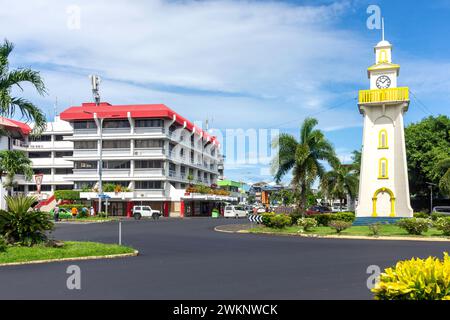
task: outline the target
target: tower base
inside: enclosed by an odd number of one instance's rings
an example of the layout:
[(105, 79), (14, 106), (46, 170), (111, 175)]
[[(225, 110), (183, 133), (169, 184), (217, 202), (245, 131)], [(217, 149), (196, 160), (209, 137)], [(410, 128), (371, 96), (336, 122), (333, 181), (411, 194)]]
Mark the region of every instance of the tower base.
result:
[(401, 219), (405, 219), (404, 218), (398, 217), (357, 217), (353, 223), (353, 226), (367, 226), (371, 224), (379, 223), (384, 224), (394, 224)]

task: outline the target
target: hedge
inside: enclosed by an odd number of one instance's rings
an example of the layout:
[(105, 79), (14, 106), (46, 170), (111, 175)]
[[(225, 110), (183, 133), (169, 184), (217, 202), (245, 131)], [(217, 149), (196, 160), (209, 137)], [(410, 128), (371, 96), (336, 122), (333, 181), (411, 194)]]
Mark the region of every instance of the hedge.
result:
[(332, 221), (342, 221), (352, 223), (355, 219), (355, 214), (351, 212), (340, 212), (338, 213), (318, 214), (310, 215), (310, 217), (316, 219), (318, 225), (324, 226), (328, 226), (331, 220)]
[(80, 198), (80, 191), (72, 190), (56, 190), (54, 193), (56, 201), (57, 200), (79, 200)]

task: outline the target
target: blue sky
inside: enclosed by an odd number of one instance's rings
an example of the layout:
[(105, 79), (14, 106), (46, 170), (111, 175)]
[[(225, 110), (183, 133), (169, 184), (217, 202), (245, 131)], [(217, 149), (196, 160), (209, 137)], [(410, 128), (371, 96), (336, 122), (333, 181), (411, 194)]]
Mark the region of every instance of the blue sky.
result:
[[(361, 147), (362, 119), (358, 112), (355, 99), (358, 90), (368, 88), (366, 69), (374, 60), (373, 47), (381, 38), (380, 30), (370, 30), (366, 27), (367, 7), (373, 4), (379, 5), (386, 22), (386, 37), (394, 46), (394, 61), (402, 66), (398, 84), (410, 87), (421, 103), (413, 99), (405, 123), (415, 122), (431, 114), (449, 114), (450, 84), (450, 43), (447, 39), (450, 32), (450, 1), (365, 1), (361, 0), (325, 1), (174, 1), (70, 0), (10, 1), (0, 0), (3, 9), (0, 13), (0, 36), (14, 42), (16, 46), (12, 62), (13, 66), (28, 66), (41, 71), (49, 89), (49, 96), (39, 97), (27, 89), (24, 95), (43, 108), (52, 118), (54, 100), (58, 97), (58, 111), (91, 99), (88, 75), (95, 72), (102, 77), (101, 94), (103, 99), (113, 104), (138, 103), (164, 103), (193, 121), (201, 122), (208, 118), (216, 133), (224, 133), (226, 129), (258, 129), (271, 128), (297, 135), (299, 125), (305, 117), (312, 115), (319, 120), (319, 126), (332, 142), (343, 162), (350, 161), (351, 152)], [(270, 154), (257, 164), (231, 163), (226, 164), (226, 176), (232, 179), (248, 181), (271, 180), (266, 161)]]

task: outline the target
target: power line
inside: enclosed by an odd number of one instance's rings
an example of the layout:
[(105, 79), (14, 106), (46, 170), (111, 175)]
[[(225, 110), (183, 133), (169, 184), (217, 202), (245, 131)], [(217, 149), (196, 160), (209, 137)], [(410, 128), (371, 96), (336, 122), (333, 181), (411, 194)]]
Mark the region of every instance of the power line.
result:
[(416, 94), (410, 90), (411, 93), (413, 97), (417, 103), (417, 104), (422, 111), (426, 114), (428, 114), (433, 115), (433, 114), (430, 110), (422, 101), (417, 98)]
[(356, 98), (352, 98), (336, 105), (319, 111), (318, 112), (307, 115), (303, 118), (300, 118), (292, 120), (282, 123), (268, 127), (268, 129), (272, 128), (276, 128), (293, 122), (296, 122), (308, 117), (313, 117), (322, 113), (335, 109), (339, 108), (343, 106), (351, 101), (354, 101), (358, 99)]

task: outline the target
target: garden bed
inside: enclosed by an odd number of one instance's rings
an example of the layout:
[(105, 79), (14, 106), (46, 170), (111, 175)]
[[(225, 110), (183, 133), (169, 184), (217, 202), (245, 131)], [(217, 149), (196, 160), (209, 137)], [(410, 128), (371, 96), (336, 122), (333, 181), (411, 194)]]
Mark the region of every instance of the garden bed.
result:
[(125, 256), (137, 255), (137, 253), (132, 247), (120, 246), (116, 244), (105, 244), (93, 242), (82, 242), (66, 241), (62, 247), (49, 247), (42, 245), (36, 245), (31, 247), (15, 246), (9, 246), (6, 252), (0, 252), (0, 265), (30, 263), (39, 263), (56, 261), (84, 259), (89, 258), (111, 258)]

